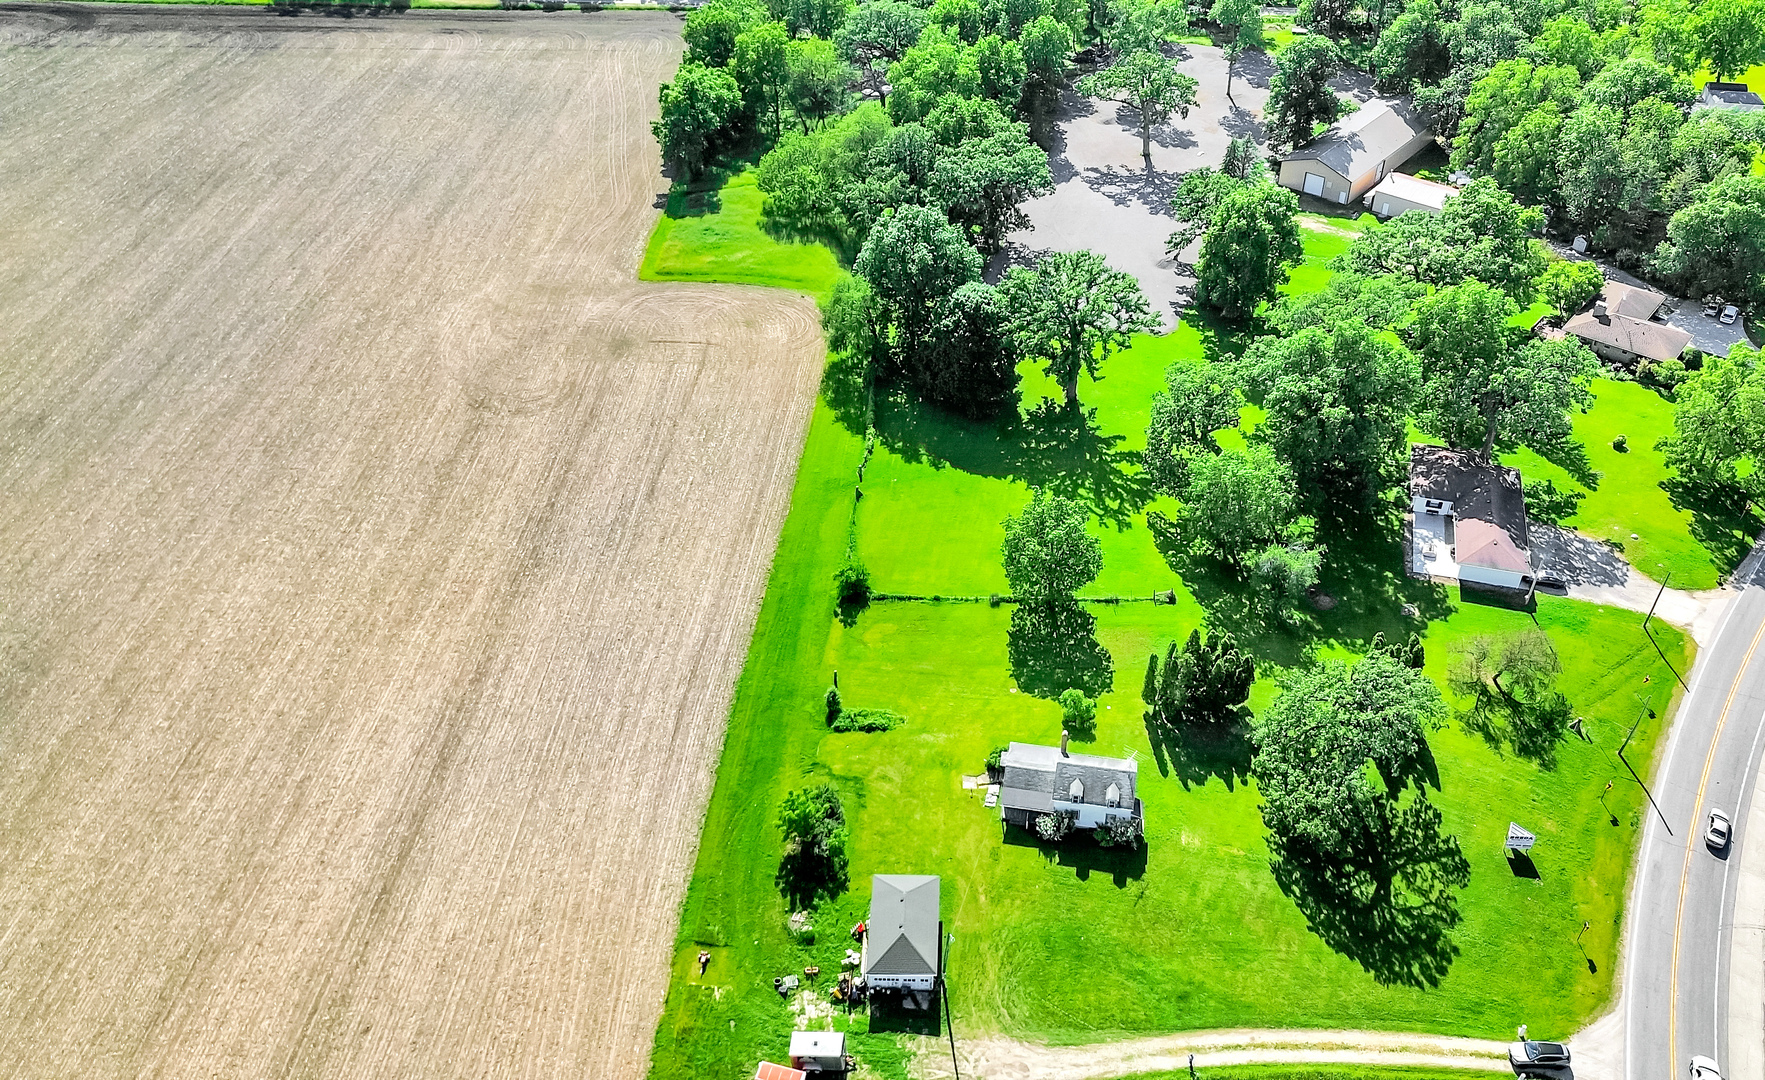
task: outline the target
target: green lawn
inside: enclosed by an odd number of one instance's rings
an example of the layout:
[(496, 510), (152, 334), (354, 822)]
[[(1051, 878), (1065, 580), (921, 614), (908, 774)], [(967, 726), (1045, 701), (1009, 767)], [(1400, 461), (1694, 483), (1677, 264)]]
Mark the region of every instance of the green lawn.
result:
[[(1574, 436), (1585, 450), (1586, 463), (1570, 462), (1573, 472), (1528, 450), (1504, 456), (1505, 463), (1519, 467), (1527, 480), (1550, 480), (1559, 487), (1588, 492), (1576, 515), (1563, 522), (1591, 536), (1621, 542), (1627, 560), (1658, 582), (1671, 573), (1674, 588), (1705, 589), (1716, 587), (1720, 575), (1736, 567), (1762, 526), (1755, 517), (1739, 518), (1716, 511), (1704, 513), (1676, 506), (1670, 493), (1672, 474), (1655, 444), (1672, 430), (1672, 405), (1653, 390), (1636, 383), (1599, 380), (1593, 385), (1597, 403), (1591, 412), (1574, 417)], [(1622, 433), (1628, 448), (1620, 453), (1611, 443)]]
[(772, 286), (806, 293), (825, 300), (842, 270), (835, 256), (821, 244), (780, 243), (760, 228), (763, 198), (752, 172), (742, 172), (719, 187), (675, 187), (646, 249), (639, 273), (641, 280), (719, 282)]
[[(780, 1057), (793, 1026), (831, 1022), (851, 1032), (853, 1053), (883, 1077), (902, 1077), (912, 1040), (863, 1014), (805, 1017), (771, 991), (771, 979), (813, 965), (832, 973), (868, 903), (871, 873), (940, 873), (957, 1035), (994, 1031), (1063, 1042), (1226, 1026), (1370, 1027), (1503, 1037), (1522, 1016), (1540, 1033), (1565, 1033), (1609, 1004), (1623, 893), (1643, 808), (1642, 793), (1613, 753), (1639, 711), (1638, 689), (1663, 713), (1674, 677), (1631, 613), (1541, 596), (1535, 619), (1563, 646), (1564, 688), (1593, 741), (1567, 740), (1549, 770), (1451, 725), (1431, 738), (1441, 783), (1434, 797), (1474, 867), (1453, 938), (1460, 952), (1438, 989), (1383, 987), (1312, 934), (1294, 903), (1275, 888), (1242, 753), (1155, 752), (1141, 718), (1138, 690), (1147, 654), (1208, 619), (1238, 635), (1260, 658), (1253, 708), (1268, 703), (1281, 665), (1362, 652), (1374, 633), (1424, 632), (1430, 674), (1439, 677), (1452, 641), (1534, 625), (1530, 616), (1404, 576), (1394, 521), (1328, 536), (1323, 588), (1337, 604), (1282, 623), (1244, 604), (1242, 588), (1200, 565), (1180, 577), (1147, 515), (1162, 508), (1137, 475), (1150, 399), (1171, 359), (1235, 353), (1244, 342), (1229, 330), (1185, 323), (1167, 338), (1144, 337), (1081, 386), (1082, 418), (1037, 406), (1058, 392), (1038, 371), (1025, 370), (1023, 416), (993, 425), (953, 421), (896, 394), (878, 402), (877, 439), (854, 510), (853, 478), (865, 452), (859, 399), (836, 363), (816, 409), (761, 615), (738, 691), (687, 901), (651, 1075), (746, 1078), (760, 1056)], [(997, 557), (1001, 523), (1038, 484), (1084, 499), (1102, 519), (1106, 569), (1086, 595), (1138, 597), (1173, 588), (1177, 604), (1091, 602), (1096, 640), (1115, 661), (1091, 750), (1140, 756), (1148, 841), (1136, 857), (1110, 853), (1081, 840), (1055, 851), (1001, 839), (997, 816), (959, 783), (1005, 740), (1054, 741), (1061, 721), (1055, 704), (1018, 691), (1010, 653), (1012, 607), (981, 602), (879, 601), (846, 625), (834, 618), (833, 575), (845, 552), (849, 521), (877, 589), (886, 593), (984, 597), (1005, 588)], [(773, 878), (781, 848), (772, 817), (787, 790), (825, 780), (840, 787), (852, 826), (851, 889), (816, 911), (813, 942), (794, 940)], [(722, 190), (723, 214), (663, 219), (645, 262), (646, 276), (758, 279), (753, 267), (799, 268), (824, 250), (774, 244), (758, 226), (758, 193), (738, 180)], [(847, 706), (892, 708), (910, 719), (886, 734), (830, 734), (821, 698), (836, 669)], [(1500, 844), (1511, 819), (1538, 833), (1537, 878), (1516, 877)], [(1347, 238), (1309, 228), (1304, 234), (1315, 288)], [(1651, 759), (1661, 722), (1644, 719), (1627, 756), (1640, 767)], [(1655, 638), (1674, 668), (1686, 670), (1691, 644), (1663, 626)], [(799, 271), (799, 288), (821, 293), (837, 272), (829, 255), (819, 284)], [(714, 955), (702, 980), (693, 959), (701, 947)], [(1527, 977), (1515, 979), (1513, 957), (1524, 954)]]

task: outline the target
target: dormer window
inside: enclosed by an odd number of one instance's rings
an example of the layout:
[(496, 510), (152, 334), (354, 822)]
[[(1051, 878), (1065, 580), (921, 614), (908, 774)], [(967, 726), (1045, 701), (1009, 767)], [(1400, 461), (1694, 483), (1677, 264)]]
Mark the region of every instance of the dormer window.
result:
[(1118, 786), (1112, 783), (1106, 791), (1106, 802), (1109, 807), (1118, 807), (1120, 804), (1120, 790)]
[(1071, 802), (1078, 803), (1083, 803), (1083, 798), (1084, 788), (1081, 780), (1075, 778), (1072, 782), (1069, 788), (1069, 798)]

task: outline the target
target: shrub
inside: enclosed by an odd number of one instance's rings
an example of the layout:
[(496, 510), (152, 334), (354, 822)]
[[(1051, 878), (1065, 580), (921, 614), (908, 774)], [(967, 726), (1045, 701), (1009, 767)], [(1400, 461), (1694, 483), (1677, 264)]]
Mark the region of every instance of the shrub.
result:
[(855, 554), (849, 554), (835, 576), (838, 587), (838, 603), (843, 606), (863, 606), (869, 602), (872, 592), (867, 568)]
[(1613, 438), (1611, 445), (1616, 452), (1625, 453), (1628, 449), (1627, 438), (1625, 434), (1620, 434)]
[(906, 716), (884, 709), (852, 709), (842, 711), (837, 715), (831, 717), (829, 722), (833, 731), (846, 733), (855, 732), (875, 732), (888, 731), (905, 722)]
[(1132, 847), (1138, 844), (1140, 837), (1140, 825), (1134, 818), (1129, 816), (1111, 816), (1106, 818), (1103, 824), (1094, 831), (1095, 838), (1100, 845), (1106, 847)]
[(1073, 811), (1057, 811), (1038, 816), (1034, 821), (1034, 831), (1040, 839), (1049, 842), (1058, 842), (1066, 838), (1072, 831), (1076, 824), (1077, 814)]
[(1063, 722), (1069, 730), (1089, 730), (1094, 723), (1096, 712), (1096, 701), (1086, 696), (1081, 689), (1067, 689), (1058, 698), (1063, 714)]
[(841, 697), (837, 687), (830, 687), (825, 694), (826, 716), (829, 723), (833, 723), (840, 715), (842, 710)]
[(989, 773), (997, 773), (1002, 767), (1002, 755), (1009, 748), (1005, 746), (997, 746), (990, 752), (986, 760), (986, 767)]

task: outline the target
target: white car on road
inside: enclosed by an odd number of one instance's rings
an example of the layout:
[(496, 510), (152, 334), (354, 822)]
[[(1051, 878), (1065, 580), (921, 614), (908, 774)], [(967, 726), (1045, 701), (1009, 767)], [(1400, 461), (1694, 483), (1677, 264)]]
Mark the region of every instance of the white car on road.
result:
[(1713, 1059), (1705, 1056), (1695, 1056), (1690, 1059), (1688, 1070), (1689, 1080), (1723, 1080), (1716, 1063)]
[(1731, 839), (1732, 829), (1731, 821), (1725, 811), (1713, 807), (1709, 813), (1705, 839), (1706, 844), (1714, 851), (1719, 852), (1726, 849)]

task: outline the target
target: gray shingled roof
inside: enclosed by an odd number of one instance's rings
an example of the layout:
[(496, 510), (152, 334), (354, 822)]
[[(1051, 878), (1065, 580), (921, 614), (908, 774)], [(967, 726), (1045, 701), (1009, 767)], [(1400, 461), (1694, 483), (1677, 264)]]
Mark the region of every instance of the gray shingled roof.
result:
[(1572, 317), (1564, 326), (1565, 332), (1587, 341), (1614, 347), (1635, 356), (1657, 360), (1676, 359), (1692, 341), (1691, 334), (1677, 327), (1609, 312), (1603, 315), (1587, 312)]
[(1452, 501), (1454, 517), (1488, 522), (1502, 529), (1521, 553), (1528, 550), (1528, 531), (1521, 476), (1517, 469), (1483, 463), (1474, 452), (1435, 446), (1415, 445), (1412, 449), (1410, 472), (1411, 493), (1417, 497)]
[(1369, 102), (1319, 136), (1287, 154), (1283, 160), (1318, 160), (1351, 181), (1368, 173), (1430, 127), (1428, 123), (1407, 106), (1399, 102), (1374, 100)]
[(1001, 802), (1004, 807), (1045, 812), (1052, 809), (1052, 800), (1071, 801), (1070, 790), (1075, 779), (1083, 785), (1083, 802), (1103, 805), (1108, 787), (1113, 783), (1118, 789), (1120, 806), (1133, 807), (1137, 793), (1137, 763), (1128, 759), (1073, 753), (1063, 756), (1057, 747), (1012, 742), (1001, 758), (1002, 771)]
[(939, 907), (940, 878), (933, 875), (874, 875), (870, 915), (867, 924), (866, 975), (936, 975), (939, 952), (940, 918)]

